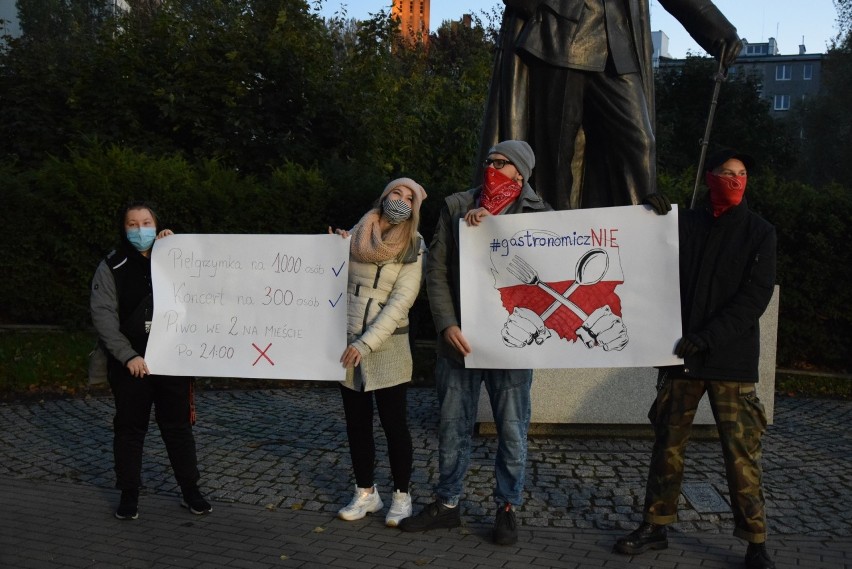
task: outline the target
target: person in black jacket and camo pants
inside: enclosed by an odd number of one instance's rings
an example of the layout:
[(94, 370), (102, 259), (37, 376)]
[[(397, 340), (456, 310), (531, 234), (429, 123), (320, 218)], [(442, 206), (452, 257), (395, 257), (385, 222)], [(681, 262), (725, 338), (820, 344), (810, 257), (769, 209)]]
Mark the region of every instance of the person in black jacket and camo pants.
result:
[(635, 531), (615, 542), (615, 552), (633, 555), (652, 549), (665, 549), (668, 545), (666, 526), (677, 520), (677, 504), (683, 478), (685, 449), (698, 403), (706, 391), (718, 430), (723, 452), (735, 528), (734, 535), (748, 542), (744, 565), (750, 569), (775, 567), (765, 547), (767, 530), (762, 486), (761, 439), (767, 425), (764, 409), (756, 394), (759, 357), (759, 319), (772, 298), (776, 271), (776, 235), (774, 227), (749, 209), (743, 196), (753, 160), (750, 156), (731, 150), (721, 150), (708, 158), (705, 179), (709, 189), (709, 201), (701, 209), (680, 211), (679, 224), (681, 309), (683, 334), (673, 353), (684, 360), (683, 364), (660, 369), (657, 397), (648, 415), (656, 433), (647, 483), (643, 523)]

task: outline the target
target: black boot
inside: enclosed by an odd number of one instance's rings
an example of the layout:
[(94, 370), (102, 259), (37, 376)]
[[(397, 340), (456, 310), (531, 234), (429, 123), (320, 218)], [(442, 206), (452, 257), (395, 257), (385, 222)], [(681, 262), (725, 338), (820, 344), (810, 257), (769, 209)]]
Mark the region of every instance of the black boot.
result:
[(626, 536), (619, 538), (614, 546), (614, 551), (618, 553), (633, 555), (639, 554), (649, 549), (660, 550), (668, 548), (667, 531), (666, 526), (643, 522), (638, 528)]
[(745, 557), (745, 567), (748, 569), (775, 569), (776, 566), (770, 557), (767, 551), (764, 543), (749, 543)]
[(492, 534), (494, 543), (500, 545), (510, 545), (515, 544), (518, 540), (518, 531), (514, 511), (511, 505), (508, 503), (498, 509), (496, 516)]

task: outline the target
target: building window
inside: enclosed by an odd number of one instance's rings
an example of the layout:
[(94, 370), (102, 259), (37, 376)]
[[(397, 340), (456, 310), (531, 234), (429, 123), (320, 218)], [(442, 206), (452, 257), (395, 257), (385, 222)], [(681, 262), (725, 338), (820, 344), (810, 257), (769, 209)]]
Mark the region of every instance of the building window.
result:
[(786, 111), (790, 109), (790, 103), (791, 99), (790, 95), (774, 95), (774, 102), (773, 109), (776, 111)]
[(775, 79), (779, 81), (784, 81), (791, 80), (792, 74), (792, 66), (787, 64), (781, 64), (776, 66), (776, 75)]
[(754, 56), (765, 55), (767, 51), (767, 44), (756, 44), (752, 45), (746, 45), (746, 55), (750, 56)]
[(803, 69), (803, 79), (806, 80), (812, 80), (813, 76), (813, 65), (811, 64), (804, 64)]

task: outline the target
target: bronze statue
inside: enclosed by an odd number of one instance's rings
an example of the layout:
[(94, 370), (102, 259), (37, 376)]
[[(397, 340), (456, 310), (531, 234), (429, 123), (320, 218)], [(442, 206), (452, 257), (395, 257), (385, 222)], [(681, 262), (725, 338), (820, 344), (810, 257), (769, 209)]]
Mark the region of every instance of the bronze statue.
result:
[[(649, 6), (648, 0), (504, 0), (506, 6), (485, 114), (479, 158), (500, 139), (528, 140), (538, 158), (532, 185), (556, 210), (638, 204), (656, 195), (656, 162), (654, 128), (654, 91)], [(658, 0), (682, 25), (699, 44), (727, 66), (737, 57), (742, 45), (735, 28), (710, 0)]]

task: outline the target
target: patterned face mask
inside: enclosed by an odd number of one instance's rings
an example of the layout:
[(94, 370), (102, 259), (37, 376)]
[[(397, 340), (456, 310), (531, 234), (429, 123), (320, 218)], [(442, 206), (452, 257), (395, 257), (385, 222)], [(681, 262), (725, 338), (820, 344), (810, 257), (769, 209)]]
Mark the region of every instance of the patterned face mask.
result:
[(515, 182), (494, 168), (486, 168), (484, 175), (484, 182), (480, 200), (482, 207), (485, 207), (492, 215), (496, 215), (517, 199), (520, 194), (522, 189), (521, 185)]
[(720, 176), (707, 172), (705, 176), (705, 181), (709, 189), (709, 195), (714, 217), (718, 217), (730, 208), (737, 205), (741, 202), (747, 183), (747, 176)]
[(403, 200), (393, 200), (387, 199), (383, 201), (382, 214), (388, 222), (394, 225), (401, 223), (409, 219), (412, 214), (412, 206)]

